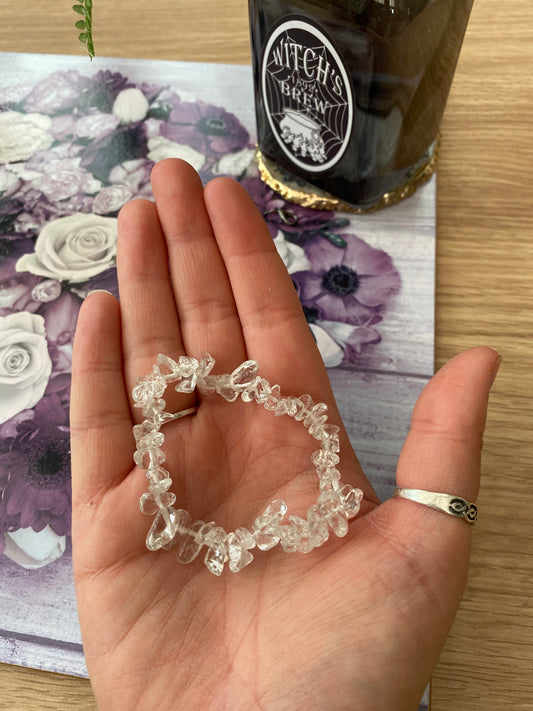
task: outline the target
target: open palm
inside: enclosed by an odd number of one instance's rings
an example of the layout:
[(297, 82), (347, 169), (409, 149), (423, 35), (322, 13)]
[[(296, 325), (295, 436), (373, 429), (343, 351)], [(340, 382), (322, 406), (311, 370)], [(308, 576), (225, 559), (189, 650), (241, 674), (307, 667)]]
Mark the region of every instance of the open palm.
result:
[[(361, 470), (341, 424), (325, 370), (286, 270), (252, 201), (236, 182), (221, 177), (204, 188), (190, 166), (174, 159), (157, 165), (151, 178), (157, 205), (138, 199), (123, 209), (119, 219), (118, 265), (120, 304), (110, 295), (96, 292), (87, 298), (81, 310), (74, 348), (71, 419), (73, 482), (73, 555), (79, 614), (88, 669), (100, 709), (132, 711), (157, 708), (166, 710), (343, 709), (400, 711), (415, 709), (442, 647), (465, 585), (471, 531), (464, 523), (414, 503), (395, 499), (381, 505)], [(341, 478), (365, 491), (361, 511), (344, 539), (334, 538), (308, 554), (254, 551), (254, 562), (237, 574), (211, 575), (199, 558), (186, 567), (177, 563), (172, 550), (149, 552), (144, 543), (151, 520), (139, 513), (138, 500), (147, 487), (144, 472), (131, 464), (135, 446), (131, 426), (142, 419), (129, 397), (136, 377), (149, 373), (158, 353), (199, 356), (206, 350), (214, 356), (216, 373), (228, 373), (247, 358), (259, 361), (261, 376), (279, 384), (283, 395), (309, 393), (315, 402), (327, 402), (330, 422), (341, 425)], [(301, 514), (317, 499), (317, 482), (309, 458), (316, 446), (299, 422), (269, 413), (258, 405), (187, 394), (165, 394), (173, 412), (198, 404), (198, 413), (165, 425), (165, 452), (178, 504), (196, 519), (215, 522), (228, 530), (247, 525), (274, 499), (285, 499), (292, 513)], [(480, 450), (489, 387), (497, 368), (497, 353), (480, 347), (459, 355), (437, 374), (420, 397), (398, 467), (398, 485), (455, 493), (474, 500), (479, 486)]]

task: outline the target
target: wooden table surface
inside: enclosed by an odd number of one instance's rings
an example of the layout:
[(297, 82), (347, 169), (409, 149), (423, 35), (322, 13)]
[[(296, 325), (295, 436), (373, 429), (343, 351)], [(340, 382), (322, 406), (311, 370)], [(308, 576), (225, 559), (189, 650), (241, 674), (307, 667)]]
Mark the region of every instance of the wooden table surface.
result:
[[(466, 709), (470, 711), (533, 710), (533, 546), (531, 542), (533, 431), (533, 6), (530, 0), (476, 0), (442, 126), (442, 144), (438, 177), (436, 367), (460, 350), (474, 345), (489, 344), (501, 353), (504, 361), (492, 392), (483, 459), (483, 482), (479, 501), (481, 516), (475, 529), (470, 579), (464, 599), (433, 678), (432, 711)], [(148, 3), (122, 0), (95, 0), (94, 30), (97, 55), (103, 56), (250, 63), (246, 0), (152, 0)], [(78, 43), (68, 2), (27, 0), (23, 3), (0, 0), (0, 51), (78, 54), (84, 51)], [(0, 664), (0, 708), (16, 711), (96, 708), (88, 681)]]

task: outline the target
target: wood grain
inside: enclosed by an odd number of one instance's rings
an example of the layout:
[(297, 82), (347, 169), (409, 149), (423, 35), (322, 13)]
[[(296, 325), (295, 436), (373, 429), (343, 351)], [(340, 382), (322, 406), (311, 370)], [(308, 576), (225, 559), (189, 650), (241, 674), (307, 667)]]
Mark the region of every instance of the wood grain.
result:
[[(533, 139), (533, 5), (527, 0), (476, 0), (442, 126), (442, 145), (438, 181), (437, 307), (437, 366), (466, 346), (489, 344), (503, 354), (503, 364), (493, 390), (485, 440), (480, 522), (475, 529), (471, 573), (467, 591), (434, 676), (432, 711), (467, 708), (471, 711), (533, 710), (533, 554), (531, 540), (533, 497), (531, 492), (533, 363), (533, 296), (531, 286), (533, 262)], [(249, 53), (246, 0), (203, 0), (194, 3), (183, 0), (153, 0), (149, 5), (118, 0), (96, 0), (94, 15), (96, 53), (108, 56), (248, 63)], [(11, 0), (0, 0), (0, 50), (24, 52), (82, 53), (73, 26), (75, 19), (65, 3), (24, 2), (24, 10)], [(0, 665), (1, 706), (12, 711), (96, 708), (88, 681)]]

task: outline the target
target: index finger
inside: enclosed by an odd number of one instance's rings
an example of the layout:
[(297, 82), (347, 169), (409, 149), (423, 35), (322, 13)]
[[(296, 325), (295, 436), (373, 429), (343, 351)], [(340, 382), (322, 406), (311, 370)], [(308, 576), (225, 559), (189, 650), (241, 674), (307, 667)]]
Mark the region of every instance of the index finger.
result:
[(332, 398), (329, 382), (320, 354), (306, 320), (294, 286), (283, 262), (279, 256), (269, 231), (260, 213), (244, 188), (235, 181), (227, 178), (217, 178), (206, 185), (204, 198), (216, 238), (231, 284), (245, 342), (248, 357), (258, 360), (266, 377), (275, 379), (285, 391), (301, 393), (308, 392), (311, 388)]

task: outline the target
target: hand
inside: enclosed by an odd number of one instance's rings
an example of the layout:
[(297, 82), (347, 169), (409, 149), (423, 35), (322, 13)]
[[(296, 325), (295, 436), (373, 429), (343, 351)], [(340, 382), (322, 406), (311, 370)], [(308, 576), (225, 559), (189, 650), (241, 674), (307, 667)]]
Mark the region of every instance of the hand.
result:
[[(118, 273), (121, 305), (110, 294), (94, 293), (82, 305), (74, 347), (71, 416), (73, 484), (73, 558), (80, 620), (88, 669), (100, 711), (228, 709), (232, 711), (338, 709), (402, 711), (416, 708), (452, 623), (466, 581), (471, 531), (466, 523), (407, 500), (393, 499), (380, 505), (341, 428), (341, 467), (343, 481), (364, 489), (361, 514), (351, 522), (349, 534), (307, 554), (254, 551), (254, 562), (236, 575), (227, 570), (218, 579), (205, 569), (201, 556), (188, 566), (178, 564), (171, 550), (151, 552), (144, 546), (151, 519), (139, 513), (138, 500), (148, 485), (143, 471), (132, 465), (134, 446), (131, 425), (143, 419), (129, 397), (136, 377), (149, 373), (159, 351), (173, 357), (210, 352), (216, 360), (215, 372), (230, 372), (248, 357), (259, 361), (261, 375), (281, 386), (282, 395), (310, 393), (315, 401), (329, 404), (329, 422), (341, 424), (326, 373), (291, 282), (258, 211), (239, 184), (221, 177), (204, 188), (188, 164), (170, 159), (155, 166), (152, 179), (156, 203), (133, 200), (119, 216)], [(165, 451), (179, 508), (186, 508), (195, 519), (213, 520), (227, 530), (250, 524), (272, 499), (284, 498), (291, 512), (302, 513), (317, 499), (317, 478), (307, 474), (313, 442), (299, 422), (274, 416), (259, 406), (207, 397), (195, 414), (165, 426)], [(398, 486), (455, 493), (475, 502), (479, 486), (481, 442), (489, 389), (498, 367), (498, 355), (489, 348), (475, 348), (456, 357), (435, 376), (419, 398), (398, 466)], [(196, 396), (180, 394), (170, 400), (174, 412), (190, 406)]]

